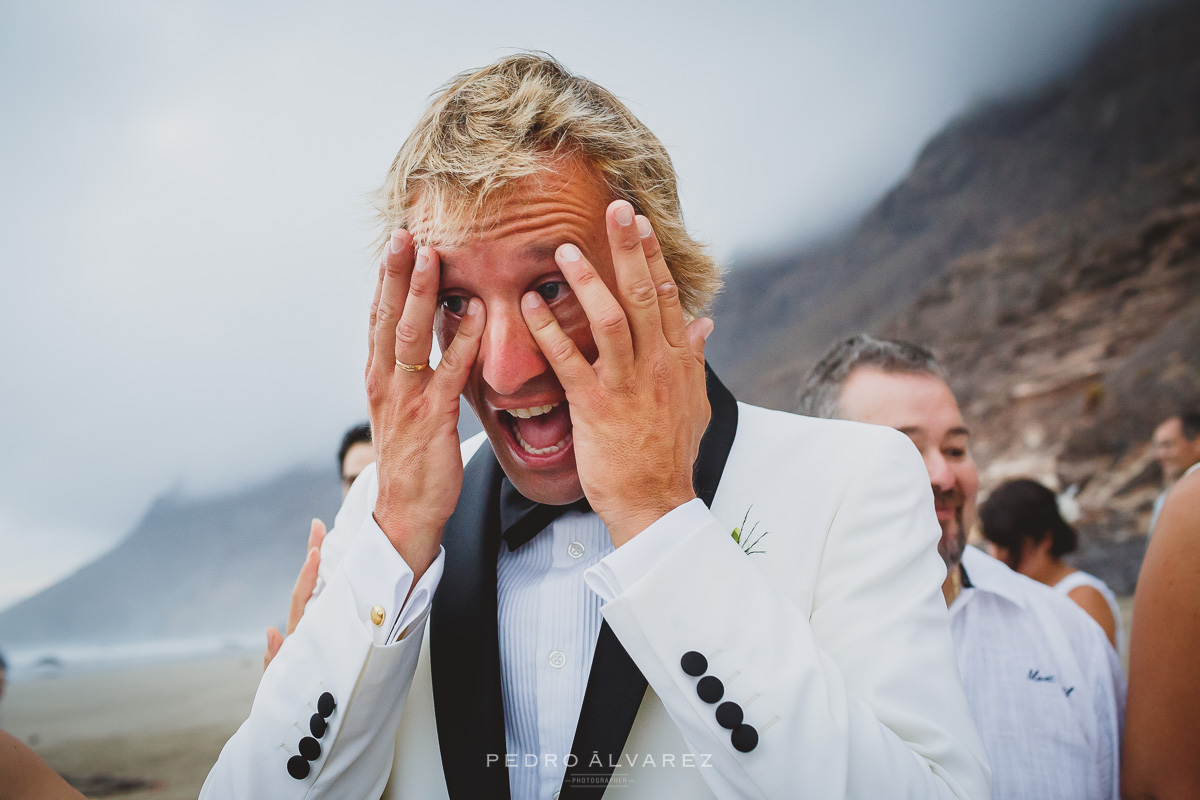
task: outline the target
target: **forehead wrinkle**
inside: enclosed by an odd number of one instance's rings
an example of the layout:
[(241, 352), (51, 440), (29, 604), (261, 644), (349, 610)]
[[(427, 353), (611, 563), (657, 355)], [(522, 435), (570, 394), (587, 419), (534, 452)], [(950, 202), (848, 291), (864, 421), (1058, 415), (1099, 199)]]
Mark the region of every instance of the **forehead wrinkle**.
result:
[[(551, 168), (520, 178), (478, 203), (463, 197), (453, 199), (442, 197), (453, 205), (435, 209), (421, 201), (433, 198), (419, 196), (413, 204), (416, 220), (410, 231), (420, 243), (440, 247), (469, 247), (471, 243), (526, 231), (540, 217), (575, 216), (586, 231), (602, 217), (612, 194), (604, 180), (591, 165), (575, 157), (568, 156), (555, 160)], [(458, 230), (434, 230), (436, 217), (454, 226)], [(544, 220), (547, 227), (559, 220)]]

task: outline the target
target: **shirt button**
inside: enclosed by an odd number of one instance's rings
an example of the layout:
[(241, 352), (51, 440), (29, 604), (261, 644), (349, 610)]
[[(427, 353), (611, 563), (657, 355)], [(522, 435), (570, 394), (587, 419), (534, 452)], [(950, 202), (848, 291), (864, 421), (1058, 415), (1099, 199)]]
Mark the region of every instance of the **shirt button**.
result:
[(583, 544), (579, 542), (572, 542), (568, 545), (567, 550), (568, 554), (573, 558), (577, 559), (582, 557), (586, 552)]
[(566, 656), (562, 651), (554, 650), (549, 655), (549, 662), (551, 666), (557, 669), (563, 667), (566, 662)]
[(372, 623), (376, 626), (381, 626), (383, 623), (386, 615), (384, 608), (380, 605), (376, 604), (371, 607), (370, 614)]

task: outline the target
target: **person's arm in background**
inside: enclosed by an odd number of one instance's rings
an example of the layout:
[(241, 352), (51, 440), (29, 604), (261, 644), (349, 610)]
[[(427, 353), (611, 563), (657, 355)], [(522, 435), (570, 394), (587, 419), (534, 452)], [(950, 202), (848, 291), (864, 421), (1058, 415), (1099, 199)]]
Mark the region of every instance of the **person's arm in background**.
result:
[(1130, 673), (1121, 784), (1123, 798), (1200, 798), (1200, 686), (1195, 677), (1200, 658), (1200, 472), (1181, 479), (1168, 495), (1150, 541), (1137, 584), (1130, 653)]
[(84, 796), (74, 789), (38, 757), (30, 748), (7, 732), (0, 730), (0, 800), (87, 800)]
[[(309, 601), (313, 596), (317, 581), (321, 547), (326, 534), (325, 524), (319, 519), (312, 519), (306, 557), (293, 588), (286, 629), (286, 635), (291, 635), (295, 630)], [(268, 667), (282, 645), (285, 635), (273, 626), (267, 629), (267, 644), (264, 656), (264, 670)]]
[(1116, 635), (1116, 622), (1105, 598), (1098, 590), (1091, 586), (1079, 586), (1068, 593), (1068, 597), (1094, 619), (1104, 632), (1112, 648), (1117, 648)]

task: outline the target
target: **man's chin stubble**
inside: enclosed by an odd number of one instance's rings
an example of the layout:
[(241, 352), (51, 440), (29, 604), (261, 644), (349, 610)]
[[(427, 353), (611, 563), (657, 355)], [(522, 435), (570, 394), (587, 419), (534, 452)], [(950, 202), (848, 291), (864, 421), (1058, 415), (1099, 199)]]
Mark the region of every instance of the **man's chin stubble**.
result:
[(938, 551), (949, 570), (957, 569), (961, 562), (966, 543), (966, 530), (963, 521), (963, 510), (961, 506), (956, 510), (953, 524), (957, 526), (954, 535), (948, 537), (944, 535), (940, 538), (938, 545)]

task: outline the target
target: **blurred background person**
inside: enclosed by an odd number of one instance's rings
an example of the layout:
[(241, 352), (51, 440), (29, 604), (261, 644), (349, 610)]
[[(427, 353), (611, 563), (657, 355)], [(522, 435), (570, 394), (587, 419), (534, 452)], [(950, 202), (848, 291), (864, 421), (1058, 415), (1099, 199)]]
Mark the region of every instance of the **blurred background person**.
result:
[(369, 422), (364, 422), (351, 428), (345, 433), (338, 451), (338, 459), (342, 488), (342, 495), (344, 499), (354, 481), (365, 467), (374, 462), (375, 456)]
[(1130, 652), (1130, 679), (1122, 781), (1122, 795), (1133, 800), (1200, 798), (1200, 684), (1195, 680), (1200, 657), (1200, 470), (1193, 470), (1173, 487), (1166, 499), (1145, 556), (1136, 590)]
[(1112, 645), (1122, 654), (1124, 649), (1123, 621), (1115, 595), (1103, 581), (1091, 574), (1076, 569), (1061, 559), (1078, 548), (1077, 532), (1062, 518), (1055, 493), (1038, 482), (1028, 479), (1015, 479), (998, 486), (979, 508), (980, 529), (993, 556), (1014, 570), (1054, 589), (1079, 605), (1101, 626)]
[(1120, 740), (1126, 687), (1118, 659), (1097, 626), (1074, 604), (1044, 586), (1018, 574), (965, 542), (973, 521), (980, 478), (969, 448), (969, 433), (942, 367), (928, 349), (910, 343), (880, 340), (861, 333), (835, 344), (807, 375), (800, 401), (799, 413), (890, 426), (908, 435), (923, 457), (931, 481), (932, 499), (941, 534), (938, 549), (948, 567), (944, 589), (958, 660), (970, 708), (992, 766), (994, 800), (1044, 798), (1091, 800), (1118, 797)]
[(1164, 488), (1155, 501), (1150, 522), (1150, 533), (1152, 533), (1166, 497), (1174, 483), (1182, 476), (1196, 470), (1200, 463), (1200, 412), (1186, 412), (1165, 420), (1158, 425), (1152, 436), (1152, 446), (1155, 458), (1161, 466)]

